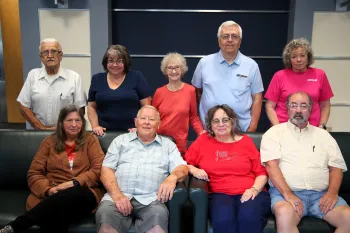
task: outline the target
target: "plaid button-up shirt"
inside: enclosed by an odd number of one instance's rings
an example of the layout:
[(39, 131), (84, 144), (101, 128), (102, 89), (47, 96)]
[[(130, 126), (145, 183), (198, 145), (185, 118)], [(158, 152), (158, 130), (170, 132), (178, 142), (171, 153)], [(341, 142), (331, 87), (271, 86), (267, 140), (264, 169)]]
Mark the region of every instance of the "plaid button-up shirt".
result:
[[(157, 135), (152, 143), (146, 145), (138, 138), (136, 132), (121, 135), (114, 139), (110, 146), (103, 162), (103, 166), (115, 170), (115, 174), (118, 184), (120, 190), (124, 195), (130, 199), (134, 198), (143, 205), (147, 205), (156, 200), (157, 196), (156, 194), (161, 184), (172, 171), (175, 168), (180, 165), (186, 165), (186, 162), (182, 158), (175, 144), (167, 138)], [(102, 200), (102, 201), (107, 200), (113, 201), (109, 193), (106, 193)]]

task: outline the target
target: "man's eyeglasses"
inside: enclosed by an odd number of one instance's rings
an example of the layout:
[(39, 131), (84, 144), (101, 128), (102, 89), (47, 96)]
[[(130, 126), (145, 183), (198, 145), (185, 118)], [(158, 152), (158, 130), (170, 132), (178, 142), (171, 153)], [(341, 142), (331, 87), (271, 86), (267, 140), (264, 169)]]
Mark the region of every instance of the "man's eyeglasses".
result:
[(235, 41), (239, 40), (241, 38), (237, 35), (233, 34), (229, 35), (231, 34), (224, 34), (220, 36), (221, 39), (225, 41), (229, 40), (230, 38)]
[(46, 51), (42, 51), (40, 54), (43, 56), (46, 56), (50, 54), (51, 52), (51, 55), (56, 56), (56, 55), (61, 53), (63, 51), (53, 50), (44, 50)]
[(305, 103), (303, 103), (299, 105), (295, 103), (292, 103), (288, 105), (290, 109), (295, 110), (296, 110), (299, 106), (301, 110), (304, 111), (308, 109), (310, 105), (309, 105)]
[(165, 69), (167, 69), (167, 71), (172, 72), (173, 70), (178, 71), (179, 71), (181, 67), (180, 66), (176, 66), (172, 67), (173, 66), (169, 66)]
[(156, 122), (156, 119), (152, 117), (138, 117), (138, 119), (140, 119), (142, 121), (146, 121), (147, 120), (151, 122)]
[(222, 122), (222, 124), (228, 125), (231, 121), (232, 123), (232, 118), (228, 117), (224, 117), (220, 120), (220, 119), (216, 118), (211, 121), (211, 123), (214, 125), (216, 125), (220, 124), (220, 121)]
[(116, 63), (118, 65), (122, 65), (123, 64), (123, 60), (121, 59), (116, 60), (110, 59), (106, 61), (108, 62), (107, 63), (110, 65), (112, 65)]

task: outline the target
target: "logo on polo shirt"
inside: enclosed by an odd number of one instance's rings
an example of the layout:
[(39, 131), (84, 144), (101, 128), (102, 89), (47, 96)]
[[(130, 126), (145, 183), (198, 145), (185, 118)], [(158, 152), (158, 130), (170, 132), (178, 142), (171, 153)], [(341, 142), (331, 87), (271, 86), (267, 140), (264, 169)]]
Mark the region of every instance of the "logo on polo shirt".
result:
[(317, 79), (315, 79), (309, 78), (311, 79), (307, 79), (307, 81), (313, 82), (317, 82)]

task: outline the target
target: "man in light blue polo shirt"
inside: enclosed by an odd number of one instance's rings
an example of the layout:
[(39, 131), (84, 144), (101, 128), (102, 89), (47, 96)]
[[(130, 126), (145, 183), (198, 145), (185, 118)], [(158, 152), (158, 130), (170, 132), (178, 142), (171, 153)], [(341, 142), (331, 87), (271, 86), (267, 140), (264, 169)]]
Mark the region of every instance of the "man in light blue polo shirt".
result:
[(201, 121), (205, 126), (205, 116), (208, 110), (212, 107), (219, 104), (227, 104), (235, 111), (238, 116), (239, 121), (239, 125), (243, 131), (255, 133), (260, 116), (262, 103), (262, 91), (264, 90), (260, 72), (257, 63), (250, 58), (242, 54), (239, 50), (242, 39), (242, 30), (240, 26), (233, 21), (226, 21), (219, 27), (217, 36), (220, 49), (218, 53), (212, 54), (202, 58), (198, 64), (192, 79), (192, 84), (196, 87), (197, 95), (197, 100), (199, 103), (199, 110)]

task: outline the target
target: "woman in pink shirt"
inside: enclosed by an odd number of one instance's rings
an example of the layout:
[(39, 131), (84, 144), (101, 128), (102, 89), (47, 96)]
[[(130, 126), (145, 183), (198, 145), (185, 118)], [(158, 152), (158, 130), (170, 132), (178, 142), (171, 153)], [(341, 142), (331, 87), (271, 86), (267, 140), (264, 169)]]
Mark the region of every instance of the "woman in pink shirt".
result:
[(185, 58), (180, 53), (168, 53), (163, 59), (161, 63), (161, 71), (168, 78), (169, 83), (157, 89), (153, 97), (152, 105), (157, 108), (160, 114), (161, 123), (157, 133), (170, 136), (174, 139), (177, 146), (182, 155), (187, 151), (187, 142), (189, 126), (190, 123), (198, 135), (204, 132), (197, 110), (195, 87), (185, 83), (181, 79), (188, 69)]
[(286, 68), (277, 72), (276, 72), (272, 79), (266, 92), (265, 97), (267, 99), (266, 106), (266, 113), (272, 125), (274, 125), (288, 121), (287, 107), (286, 106), (287, 97), (291, 94), (298, 91), (303, 91), (310, 95), (313, 101), (313, 104), (309, 121), (311, 125), (317, 126), (325, 128), (330, 114), (330, 98), (334, 97), (330, 84), (324, 71), (320, 69), (310, 67), (314, 62), (313, 52), (310, 43), (304, 38), (291, 40), (285, 47), (283, 51), (283, 61)]

